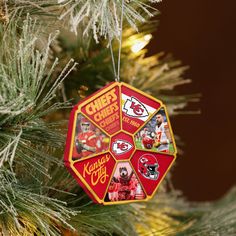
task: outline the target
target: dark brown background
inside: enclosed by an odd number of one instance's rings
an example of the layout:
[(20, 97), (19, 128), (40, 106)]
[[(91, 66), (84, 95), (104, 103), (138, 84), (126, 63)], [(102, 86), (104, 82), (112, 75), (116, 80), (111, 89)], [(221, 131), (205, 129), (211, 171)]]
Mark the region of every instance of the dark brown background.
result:
[(201, 101), (198, 105), (202, 111), (202, 115), (179, 115), (171, 119), (174, 132), (179, 135), (185, 143), (184, 154), (178, 157), (176, 166), (173, 173), (173, 181), (176, 188), (183, 190), (185, 196), (190, 200), (213, 200), (220, 197), (236, 184), (236, 161), (235, 152), (236, 146), (235, 139), (236, 131), (235, 127), (236, 117), (235, 107), (236, 89), (236, 39), (235, 35), (236, 25), (236, 0), (223, 1), (219, 0), (163, 0), (163, 2), (157, 5), (162, 14), (158, 17), (160, 24), (149, 47), (151, 53), (163, 51), (172, 53), (176, 59), (181, 59), (184, 65), (190, 65), (190, 68), (185, 77), (193, 79), (193, 83), (177, 89), (181, 92), (186, 93), (191, 93), (200, 92), (202, 95)]

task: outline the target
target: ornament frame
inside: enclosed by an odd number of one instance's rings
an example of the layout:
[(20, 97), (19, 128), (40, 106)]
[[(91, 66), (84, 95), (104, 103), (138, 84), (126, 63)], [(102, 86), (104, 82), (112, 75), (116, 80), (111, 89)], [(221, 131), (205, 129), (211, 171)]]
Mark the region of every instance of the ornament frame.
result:
[[(112, 82), (107, 85), (88, 97), (79, 102), (77, 105), (75, 105), (71, 112), (68, 128), (68, 131), (64, 156), (64, 163), (67, 168), (79, 184), (95, 203), (106, 205), (125, 204), (135, 202), (144, 202), (150, 200), (154, 196), (163, 180), (176, 159), (177, 152), (176, 145), (173, 132), (170, 121), (167, 111), (166, 106), (159, 100), (123, 82)], [(75, 135), (78, 114), (82, 114), (89, 122), (106, 134), (110, 141), (108, 150), (90, 155), (77, 160), (72, 160), (73, 142)], [(116, 132), (110, 134), (102, 128), (97, 124), (86, 114), (80, 109), (101, 96), (117, 86), (118, 86), (119, 100), (119, 119), (120, 129)], [(169, 129), (173, 145), (174, 151), (173, 153), (165, 153), (158, 151), (150, 151), (138, 148), (137, 147), (135, 141), (135, 137), (138, 132), (140, 132), (161, 109), (163, 109), (166, 115), (166, 119), (169, 126)], [(134, 133), (130, 133), (123, 129), (122, 99), (122, 86), (127, 88), (159, 104), (159, 108), (154, 111), (143, 124), (140, 125)], [(145, 198), (140, 200), (134, 199), (136, 200), (105, 201), (109, 186), (116, 170), (117, 164), (124, 162), (128, 162), (131, 167), (135, 172), (136, 177), (142, 188), (145, 194)], [(146, 189), (137, 173), (138, 171), (134, 166), (131, 161), (137, 151), (143, 152), (150, 153), (161, 156), (172, 157), (172, 159), (168, 167), (163, 174), (154, 189), (152, 194), (147, 194)], [(102, 198), (99, 197), (97, 193), (93, 190), (89, 184), (77, 169), (74, 165), (77, 163), (82, 163), (87, 160), (91, 160), (97, 156), (106, 155), (108, 153), (115, 162), (112, 168), (112, 172), (108, 178), (107, 184)], [(116, 158), (112, 153), (111, 148), (112, 142), (111, 144), (112, 137), (122, 132), (129, 135), (132, 139), (134, 144), (134, 149), (132, 153), (128, 159), (118, 160)]]

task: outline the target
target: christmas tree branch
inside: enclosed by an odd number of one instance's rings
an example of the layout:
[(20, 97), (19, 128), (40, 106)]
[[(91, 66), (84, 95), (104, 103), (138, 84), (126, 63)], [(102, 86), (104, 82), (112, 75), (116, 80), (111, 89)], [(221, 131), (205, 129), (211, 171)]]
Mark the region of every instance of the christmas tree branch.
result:
[[(70, 29), (76, 34), (81, 31), (82, 27), (83, 37), (88, 36), (92, 34), (97, 43), (101, 37), (107, 38), (107, 36), (118, 39), (122, 29), (120, 28), (121, 22), (120, 23), (121, 18), (122, 0), (110, 1), (102, 0), (35, 0), (19, 0), (15, 1), (11, 0), (8, 1), (4, 0), (0, 7), (2, 14), (2, 20), (6, 22), (13, 16), (20, 14), (21, 17), (25, 18), (28, 13), (32, 16), (40, 15), (42, 20), (46, 16), (54, 17), (54, 19), (64, 20), (66, 25), (69, 25)], [(162, 1), (160, 0), (133, 0), (131, 1), (124, 1), (124, 19), (133, 29), (138, 30), (138, 24), (146, 22), (145, 21), (159, 12), (152, 6), (153, 4)]]
[(49, 62), (49, 56), (50, 44), (56, 36), (49, 36), (48, 43), (44, 49), (40, 51), (37, 48), (39, 29), (35, 21), (28, 17), (23, 23), (22, 28), (16, 23), (18, 19), (12, 19), (8, 25), (1, 25), (1, 31), (0, 80), (0, 157), (0, 192), (1, 196), (0, 207), (1, 211), (0, 220), (0, 228), (3, 233), (7, 230), (12, 235), (21, 235), (27, 233), (32, 233), (50, 235), (58, 235), (60, 230), (57, 226), (62, 225), (73, 228), (66, 222), (74, 212), (66, 208), (66, 203), (43, 194), (44, 184), (45, 179), (50, 178), (48, 171), (53, 163), (58, 163), (58, 159), (53, 154), (55, 148), (60, 148), (64, 140), (63, 136), (52, 127), (56, 124), (44, 123), (43, 116), (57, 109), (68, 107), (69, 103), (57, 102), (52, 103), (56, 92), (67, 75), (71, 71), (75, 68), (76, 63), (68, 64), (58, 77), (53, 81), (52, 73), (57, 63), (56, 59), (50, 67)]

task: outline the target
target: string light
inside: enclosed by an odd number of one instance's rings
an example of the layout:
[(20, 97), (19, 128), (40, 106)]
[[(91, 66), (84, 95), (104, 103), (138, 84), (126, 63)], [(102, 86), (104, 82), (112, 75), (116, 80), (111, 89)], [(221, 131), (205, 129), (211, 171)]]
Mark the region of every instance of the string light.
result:
[(141, 38), (137, 40), (136, 39), (134, 43), (131, 47), (131, 51), (134, 53), (137, 53), (145, 47), (150, 41), (152, 37), (152, 35), (150, 34), (148, 34), (146, 35)]

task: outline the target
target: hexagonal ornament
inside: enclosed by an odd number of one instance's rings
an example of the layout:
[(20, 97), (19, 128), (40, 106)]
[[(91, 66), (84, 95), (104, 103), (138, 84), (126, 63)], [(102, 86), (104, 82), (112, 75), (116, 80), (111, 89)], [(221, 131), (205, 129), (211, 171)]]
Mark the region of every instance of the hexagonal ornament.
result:
[(158, 100), (124, 83), (116, 82), (112, 82), (76, 105), (73, 109), (70, 116), (64, 159), (65, 165), (79, 184), (94, 202), (106, 205), (145, 201), (152, 198), (157, 189), (176, 157), (176, 147), (171, 127), (165, 106)]

